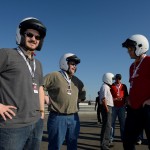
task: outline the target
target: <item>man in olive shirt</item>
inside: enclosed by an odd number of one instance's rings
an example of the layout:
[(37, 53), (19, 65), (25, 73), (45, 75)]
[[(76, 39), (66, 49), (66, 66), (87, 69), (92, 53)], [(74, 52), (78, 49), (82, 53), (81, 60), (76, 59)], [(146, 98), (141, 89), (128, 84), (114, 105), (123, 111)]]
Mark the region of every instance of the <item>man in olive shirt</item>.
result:
[(77, 66), (80, 62), (80, 59), (75, 55), (71, 53), (67, 53), (60, 58), (60, 71), (53, 72), (49, 74), (46, 75), (44, 79), (44, 85), (45, 91), (47, 91), (50, 98), (50, 112), (47, 125), (49, 138), (49, 142), (48, 149), (60, 149), (61, 145), (62, 145), (64, 140), (66, 139), (67, 147), (67, 149), (77, 150), (77, 140), (79, 133), (80, 128), (80, 124), (78, 114), (78, 100), (84, 100), (85, 98), (85, 93), (84, 86), (81, 80), (80, 80), (73, 74), (76, 72)]

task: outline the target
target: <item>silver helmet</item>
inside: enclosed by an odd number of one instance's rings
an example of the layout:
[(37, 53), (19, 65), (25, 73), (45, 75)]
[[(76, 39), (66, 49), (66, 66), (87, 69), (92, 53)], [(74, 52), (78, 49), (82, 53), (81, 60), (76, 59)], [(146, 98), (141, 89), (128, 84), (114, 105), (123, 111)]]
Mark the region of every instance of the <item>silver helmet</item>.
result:
[(68, 63), (70, 61), (75, 61), (76, 64), (79, 64), (80, 63), (80, 59), (74, 54), (70, 53), (67, 53), (63, 55), (60, 59), (59, 63), (60, 69), (67, 71), (68, 71), (69, 68)]

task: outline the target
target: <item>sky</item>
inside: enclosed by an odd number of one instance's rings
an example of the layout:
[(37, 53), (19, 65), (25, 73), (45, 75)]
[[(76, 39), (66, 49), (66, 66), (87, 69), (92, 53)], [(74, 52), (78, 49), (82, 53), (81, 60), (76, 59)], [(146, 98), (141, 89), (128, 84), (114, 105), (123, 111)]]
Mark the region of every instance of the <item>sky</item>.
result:
[[(150, 1), (148, 0), (140, 1), (142, 0), (124, 0), (126, 1), (118, 0), (41, 0), (27, 0), (23, 1), (19, 0), (1, 0), (0, 19), (0, 48), (11, 48), (17, 47), (15, 39), (16, 30), (21, 20), (27, 17), (34, 17), (40, 19), (47, 28), (47, 34), (43, 44), (42, 50), (36, 52), (36, 58), (42, 62), (44, 76), (45, 75), (51, 72), (60, 70), (59, 67), (59, 60), (62, 55), (66, 53), (72, 53), (77, 55), (81, 59), (81, 63), (77, 67), (76, 76), (83, 81), (86, 91), (86, 100), (94, 100), (102, 84), (102, 77), (104, 73), (109, 72), (115, 74), (119, 73), (122, 74), (122, 83), (125, 83), (129, 90), (129, 84), (128, 80), (129, 72), (129, 66), (134, 60), (130, 59), (126, 49), (122, 47), (122, 43), (129, 37), (134, 34), (144, 34), (150, 41)], [(150, 52), (148, 51), (148, 56)]]

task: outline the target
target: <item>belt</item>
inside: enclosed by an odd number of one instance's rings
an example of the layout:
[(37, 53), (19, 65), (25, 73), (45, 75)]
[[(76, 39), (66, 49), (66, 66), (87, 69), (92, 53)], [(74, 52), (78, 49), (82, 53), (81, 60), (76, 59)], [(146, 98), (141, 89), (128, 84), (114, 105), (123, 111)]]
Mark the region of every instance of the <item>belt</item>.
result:
[(51, 113), (61, 116), (68, 116), (76, 114), (77, 113), (71, 113), (69, 114), (56, 112), (54, 111), (50, 111), (50, 115)]

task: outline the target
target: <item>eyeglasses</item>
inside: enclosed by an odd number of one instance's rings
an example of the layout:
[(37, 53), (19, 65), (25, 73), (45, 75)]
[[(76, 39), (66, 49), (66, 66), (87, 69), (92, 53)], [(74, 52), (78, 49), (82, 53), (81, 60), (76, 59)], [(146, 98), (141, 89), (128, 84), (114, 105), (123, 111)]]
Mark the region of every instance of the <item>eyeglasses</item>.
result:
[(41, 40), (41, 37), (39, 35), (35, 35), (29, 32), (26, 32), (24, 33), (27, 37), (32, 38), (34, 36), (36, 40)]

